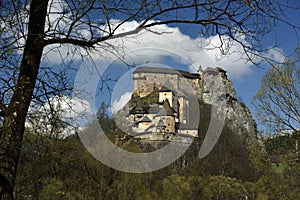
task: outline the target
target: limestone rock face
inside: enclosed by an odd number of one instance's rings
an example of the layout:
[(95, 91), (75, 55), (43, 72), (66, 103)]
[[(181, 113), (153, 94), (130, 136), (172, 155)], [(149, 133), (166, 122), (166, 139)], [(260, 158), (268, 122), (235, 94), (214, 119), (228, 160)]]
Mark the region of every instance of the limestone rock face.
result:
[[(255, 123), (249, 110), (244, 103), (238, 101), (237, 98), (236, 92), (232, 83), (227, 77), (225, 71), (219, 68), (207, 68), (203, 73), (203, 80), (202, 101), (205, 103), (215, 105), (217, 106), (224, 105), (224, 109), (226, 112), (226, 122), (227, 126), (236, 132), (237, 134), (242, 135), (246, 138), (250, 139), (250, 140), (255, 138), (255, 134), (256, 130)], [(222, 104), (224, 100), (227, 102)]]
[(235, 101), (228, 103), (227, 112), (227, 123), (229, 127), (233, 130), (234, 130), (239, 134), (244, 136), (249, 139), (254, 139), (256, 135), (256, 130), (255, 123), (249, 110), (245, 105), (236, 101)]

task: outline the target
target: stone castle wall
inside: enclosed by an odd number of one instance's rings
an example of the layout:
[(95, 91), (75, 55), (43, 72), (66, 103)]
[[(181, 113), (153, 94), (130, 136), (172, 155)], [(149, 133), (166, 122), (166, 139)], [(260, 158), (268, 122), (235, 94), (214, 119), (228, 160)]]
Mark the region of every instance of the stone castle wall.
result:
[(140, 73), (134, 74), (134, 89), (139, 92), (139, 96), (142, 97), (146, 96), (152, 92), (154, 90), (160, 88), (167, 82), (172, 85), (175, 89), (178, 89), (178, 75), (174, 74), (163, 74), (153, 73), (143, 72), (145, 73)]
[(181, 74), (182, 71), (177, 71), (173, 69), (166, 69), (164, 73), (161, 68), (160, 71), (155, 71), (155, 68), (149, 68), (154, 70), (153, 71), (149, 70), (141, 71), (143, 70), (137, 70), (134, 74), (133, 78), (134, 82), (134, 89), (138, 94), (141, 97), (147, 96), (149, 94), (154, 90), (159, 89), (163, 86), (170, 87), (175, 90), (184, 91), (190, 90), (192, 88), (199, 98), (202, 94), (201, 81), (201, 75), (193, 74), (188, 72), (184, 72), (184, 74)]

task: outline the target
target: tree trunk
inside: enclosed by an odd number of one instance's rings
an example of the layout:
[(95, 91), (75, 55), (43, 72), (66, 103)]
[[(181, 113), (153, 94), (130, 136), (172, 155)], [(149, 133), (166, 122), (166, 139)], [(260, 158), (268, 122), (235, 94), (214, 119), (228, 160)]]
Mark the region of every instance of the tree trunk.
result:
[(26, 115), (30, 104), (32, 95), (34, 90), (44, 46), (43, 42), (44, 40), (44, 29), (47, 10), (48, 0), (31, 0), (30, 5), (29, 21), (27, 37), (22, 59), (18, 80), (16, 84), (14, 93), (10, 102), (7, 108), (4, 112), (5, 116), (3, 126), (0, 130), (0, 199), (13, 199), (13, 193), (19, 158), (25, 126)]

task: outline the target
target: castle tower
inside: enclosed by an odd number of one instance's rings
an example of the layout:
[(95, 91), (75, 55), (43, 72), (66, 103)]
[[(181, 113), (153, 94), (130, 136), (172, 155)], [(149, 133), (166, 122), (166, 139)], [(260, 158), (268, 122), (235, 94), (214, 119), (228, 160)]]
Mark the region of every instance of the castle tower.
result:
[[(156, 114), (155, 119), (155, 124), (157, 132), (171, 133), (175, 133), (175, 112), (171, 106), (168, 100), (165, 100), (163, 106), (160, 111)], [(161, 129), (164, 128), (163, 130)]]
[(171, 107), (173, 107), (173, 94), (172, 90), (171, 90), (168, 88), (164, 86), (159, 90), (159, 103), (162, 103), (166, 101), (167, 99), (169, 102)]
[(203, 69), (201, 65), (200, 65), (197, 71), (197, 72), (200, 76), (201, 79), (203, 75)]

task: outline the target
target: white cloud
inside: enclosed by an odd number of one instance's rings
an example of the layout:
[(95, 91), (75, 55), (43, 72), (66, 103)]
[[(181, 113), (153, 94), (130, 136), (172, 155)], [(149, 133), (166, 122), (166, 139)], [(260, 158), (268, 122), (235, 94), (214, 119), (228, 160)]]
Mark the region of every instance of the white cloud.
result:
[[(82, 55), (89, 55), (97, 63), (108, 63), (112, 61), (118, 62), (115, 55), (119, 56), (126, 62), (130, 64), (143, 64), (149, 61), (158, 63), (167, 56), (175, 58), (182, 58), (177, 61), (179, 62), (190, 65), (190, 71), (196, 71), (200, 65), (204, 69), (208, 67), (222, 67), (227, 71), (230, 79), (241, 79), (245, 76), (251, 74), (253, 65), (244, 54), (243, 47), (238, 43), (231, 40), (226, 36), (221, 36), (221, 39), (225, 46), (226, 55), (222, 54), (219, 48), (221, 44), (220, 37), (217, 35), (206, 38), (201, 37), (193, 38), (181, 32), (178, 27), (170, 27), (166, 25), (158, 25), (145, 30), (141, 30), (139, 33), (105, 41), (97, 46), (92, 52), (87, 52), (83, 49), (70, 45), (52, 45), (45, 48), (45, 52), (47, 52), (47, 58), (50, 62), (57, 63), (68, 60), (82, 60)], [(112, 113), (123, 107), (129, 98), (128, 90), (122, 90), (123, 95), (118, 93), (118, 99), (112, 101)], [(135, 21), (129, 21), (122, 24), (114, 33), (118, 34), (134, 30), (139, 26), (139, 22)], [(282, 56), (277, 49), (272, 49), (263, 55), (278, 61), (282, 61)], [(251, 46), (246, 40), (245, 36), (237, 33), (236, 36), (240, 41), (249, 46)], [(65, 5), (58, 0), (53, 0), (58, 2), (56, 7), (53, 11), (63, 10)], [(119, 25), (120, 21), (116, 19), (112, 19), (109, 24), (113, 27)], [(58, 15), (52, 15), (50, 21), (57, 22)], [(88, 31), (83, 30), (77, 30), (88, 38)], [(65, 20), (58, 22), (64, 25), (71, 24)], [(102, 25), (101, 29), (108, 31), (107, 25)], [(255, 61), (260, 61), (257, 57)], [(152, 23), (152, 20), (147, 23)]]
[(53, 0), (48, 2), (48, 10), (47, 12), (49, 13), (46, 19), (46, 21), (45, 28), (46, 32), (51, 32), (55, 30), (56, 33), (60, 32), (63, 33), (67, 33), (68, 29), (67, 31), (66, 29), (70, 23), (71, 16), (70, 12), (64, 12), (64, 11), (69, 9), (67, 4), (66, 1), (62, 0)]
[(286, 56), (285, 58), (283, 51), (281, 49), (277, 48), (271, 48), (267, 51), (269, 52), (264, 53), (263, 55), (268, 58), (272, 61), (278, 62), (281, 63), (285, 60)]
[[(109, 40), (108, 43), (119, 48), (119, 52), (125, 60), (133, 63), (137, 63), (143, 59), (146, 61), (150, 59), (159, 61), (162, 56), (169, 56), (174, 57), (174, 55), (178, 56), (192, 64), (189, 70), (196, 71), (201, 64), (203, 69), (209, 67), (221, 67), (228, 71), (228, 74), (231, 79), (241, 79), (242, 77), (251, 73), (251, 68), (253, 65), (248, 59), (244, 53), (242, 45), (232, 40), (226, 36), (221, 36), (225, 51), (225, 55), (221, 53), (220, 46), (221, 44), (220, 37), (217, 35), (206, 38), (199, 37), (194, 39), (184, 34), (176, 27), (170, 27), (166, 25), (162, 25), (153, 27), (148, 30), (143, 30), (135, 35), (130, 35), (117, 39)], [(124, 23), (116, 33), (121, 33), (121, 32), (134, 30), (140, 23), (134, 21)], [(265, 55), (273, 58), (277, 61), (282, 61), (282, 57), (277, 50), (271, 50)], [(237, 37), (241, 42), (247, 46), (251, 46), (246, 40), (245, 36), (237, 33)], [(136, 56), (131, 56), (134, 54), (130, 54), (130, 57), (126, 57), (130, 52), (137, 49), (142, 52), (142, 49), (147, 49), (147, 53), (143, 53), (140, 54), (135, 51)], [(102, 59), (100, 58), (95, 55), (94, 59)], [(259, 62), (259, 57), (254, 60)], [(116, 19), (113, 23), (117, 23)]]
[[(88, 101), (80, 99), (74, 97), (64, 96), (53, 96), (48, 102), (41, 106), (31, 105), (28, 115), (26, 125), (28, 127), (32, 127), (35, 132), (43, 134), (55, 134), (55, 137), (63, 138), (69, 135), (73, 134), (78, 130), (82, 129), (89, 121), (93, 113), (90, 105)], [(56, 122), (60, 123), (64, 127), (60, 127)]]
[(111, 110), (114, 115), (118, 110), (122, 109), (131, 98), (132, 93), (131, 92), (127, 92), (123, 94), (120, 98), (113, 101)]
[[(179, 57), (184, 58), (180, 61), (183, 62), (188, 61), (191, 65), (191, 70), (196, 71), (201, 64), (203, 70), (207, 67), (221, 67), (228, 71), (228, 74), (231, 79), (239, 79), (251, 73), (252, 63), (248, 61), (246, 56), (244, 54), (242, 46), (238, 43), (230, 40), (225, 36), (221, 36), (224, 45), (228, 45), (226, 55), (221, 54), (220, 47), (221, 43), (220, 39), (217, 35), (206, 38), (192, 38), (184, 34), (176, 27), (170, 27), (166, 25), (159, 25), (146, 30), (142, 30), (137, 34), (124, 36), (120, 38), (108, 40), (100, 46), (96, 46), (96, 51), (90, 54), (94, 60), (114, 60), (115, 56), (109, 51), (112, 51), (127, 62), (132, 63), (139, 63), (150, 60), (157, 62), (164, 56)], [(140, 24), (134, 20), (123, 24), (116, 30), (116, 34), (133, 30)], [(67, 57), (74, 47), (67, 45), (62, 45), (59, 49), (62, 57)], [(60, 62), (57, 58), (58, 52), (52, 51), (47, 57), (54, 62)], [(272, 52), (268, 52), (267, 55), (272, 55), (276, 59), (281, 59), (277, 53), (273, 50)], [(244, 44), (249, 45), (243, 35), (236, 35)], [(120, 22), (116, 19), (111, 21), (112, 26), (114, 26)], [(73, 57), (73, 59), (80, 59), (81, 55), (77, 55), (77, 57)], [(103, 26), (102, 28), (108, 30), (108, 27)], [(114, 49), (109, 48), (108, 46), (114, 46)], [(82, 52), (81, 53), (86, 54), (86, 52)], [(49, 50), (52, 46), (48, 47)]]

